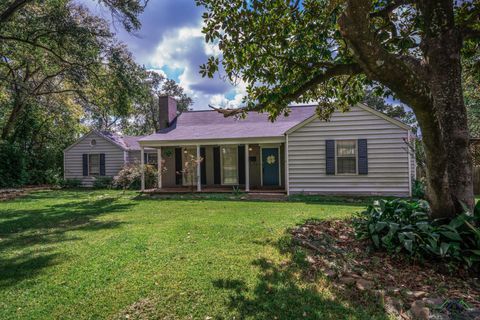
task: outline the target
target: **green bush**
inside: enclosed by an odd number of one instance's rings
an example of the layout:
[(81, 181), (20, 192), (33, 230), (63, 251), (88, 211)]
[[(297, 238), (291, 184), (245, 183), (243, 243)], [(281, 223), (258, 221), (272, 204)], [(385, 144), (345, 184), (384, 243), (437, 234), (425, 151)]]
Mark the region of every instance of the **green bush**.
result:
[(94, 188), (103, 189), (111, 188), (113, 184), (113, 179), (112, 177), (100, 176), (101, 177), (96, 177), (93, 183), (93, 186)]
[(25, 155), (17, 144), (13, 144), (8, 142), (0, 142), (0, 188), (13, 187), (17, 187), (22, 186), (28, 183), (29, 177), (27, 169), (27, 160)]
[(415, 180), (413, 181), (412, 190), (412, 194), (413, 198), (421, 199), (425, 199), (425, 186), (423, 181), (421, 180)]
[(461, 264), (476, 270), (480, 268), (480, 230), (476, 226), (480, 221), (480, 216), (476, 213), (472, 214), (467, 211), (453, 219), (449, 223), (430, 219), (429, 206), (425, 200), (410, 200), (396, 199), (391, 201), (383, 200), (376, 201), (354, 219), (354, 225), (357, 237), (361, 239), (370, 239), (375, 249), (386, 250), (389, 254), (404, 253), (417, 260), (428, 259), (437, 259), (448, 263)]
[[(141, 186), (141, 167), (140, 163), (131, 163), (133, 164), (128, 164), (123, 167), (118, 174), (118, 175), (113, 178), (113, 186), (117, 188), (139, 190)], [(154, 165), (145, 165), (145, 188), (156, 188), (157, 178), (157, 171)]]
[(80, 179), (65, 179), (60, 182), (60, 186), (63, 188), (77, 188), (82, 186), (82, 183)]

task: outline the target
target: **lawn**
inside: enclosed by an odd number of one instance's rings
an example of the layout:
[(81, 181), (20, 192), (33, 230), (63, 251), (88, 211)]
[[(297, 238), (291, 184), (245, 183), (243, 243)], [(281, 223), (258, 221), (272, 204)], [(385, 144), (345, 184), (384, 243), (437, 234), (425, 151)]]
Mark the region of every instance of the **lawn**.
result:
[(118, 319), (122, 318), (163, 319), (387, 319), (380, 305), (360, 305), (353, 299), (340, 296), (321, 278), (307, 280), (302, 275), (300, 264), (292, 262), (302, 253), (291, 254), (285, 230), (310, 218), (328, 219), (349, 217), (352, 213), (362, 209), (362, 204), (313, 201), (279, 202), (254, 202), (216, 198), (206, 199), (163, 199), (139, 198), (136, 193), (112, 191), (44, 191), (14, 200), (0, 202), (0, 319)]

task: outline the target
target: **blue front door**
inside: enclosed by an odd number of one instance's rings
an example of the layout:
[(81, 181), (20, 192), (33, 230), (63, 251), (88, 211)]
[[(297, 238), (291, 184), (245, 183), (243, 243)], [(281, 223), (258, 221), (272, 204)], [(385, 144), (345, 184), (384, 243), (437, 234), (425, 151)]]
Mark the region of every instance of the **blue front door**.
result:
[(279, 153), (278, 148), (262, 148), (262, 161), (263, 183), (264, 186), (279, 186)]

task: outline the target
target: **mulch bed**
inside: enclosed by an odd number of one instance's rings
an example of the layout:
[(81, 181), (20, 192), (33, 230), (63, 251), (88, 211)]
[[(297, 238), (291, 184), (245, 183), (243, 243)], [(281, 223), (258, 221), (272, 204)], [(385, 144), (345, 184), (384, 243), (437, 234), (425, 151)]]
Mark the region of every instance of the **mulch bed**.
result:
[(52, 188), (52, 187), (47, 185), (45, 186), (28, 186), (20, 188), (2, 189), (0, 189), (0, 201), (4, 201), (14, 199), (18, 197), (24, 196), (33, 191), (48, 190)]
[(440, 262), (415, 262), (402, 255), (391, 256), (384, 252), (372, 251), (369, 242), (356, 240), (351, 222), (345, 219), (337, 221), (310, 221), (296, 228), (291, 231), (294, 243), (307, 249), (309, 270), (313, 274), (323, 274), (331, 279), (333, 285), (343, 290), (352, 292), (365, 291), (374, 295), (384, 301), (385, 309), (403, 319), (417, 318), (430, 319), (480, 319), (480, 282), (479, 275), (473, 275), (465, 270), (449, 270)]

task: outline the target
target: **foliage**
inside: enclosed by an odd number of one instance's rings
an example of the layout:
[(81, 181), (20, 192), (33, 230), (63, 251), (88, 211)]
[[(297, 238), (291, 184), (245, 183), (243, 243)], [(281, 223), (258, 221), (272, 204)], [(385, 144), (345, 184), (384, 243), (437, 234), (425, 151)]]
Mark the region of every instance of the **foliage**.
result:
[(185, 93), (183, 88), (172, 79), (168, 79), (156, 72), (143, 70), (139, 72), (139, 76), (142, 80), (142, 86), (138, 91), (142, 93), (140, 101), (134, 105), (130, 117), (123, 118), (120, 123), (120, 127), (123, 132), (132, 135), (140, 135), (149, 134), (153, 132), (157, 132), (160, 128), (159, 115), (159, 97), (167, 95), (175, 98), (177, 102), (177, 110), (180, 112), (187, 111), (193, 100)]
[(185, 153), (185, 158), (183, 166), (183, 168), (180, 173), (181, 173), (186, 182), (190, 185), (192, 192), (193, 192), (195, 187), (197, 184), (197, 179), (201, 179), (200, 178), (197, 174), (198, 170), (197, 171), (198, 166), (200, 166), (203, 159), (202, 157), (198, 157), (188, 152)]
[(23, 185), (28, 182), (28, 174), (26, 168), (26, 162), (25, 155), (21, 152), (21, 148), (17, 145), (12, 144), (0, 141), (0, 188), (11, 187), (15, 187)]
[(413, 198), (421, 199), (425, 199), (425, 185), (423, 181), (417, 179), (413, 181), (412, 188), (412, 194)]
[[(5, 159), (3, 163), (12, 165), (15, 170), (8, 174), (18, 177), (12, 178), (7, 174), (0, 184), (11, 186), (26, 184), (54, 184), (59, 182), (63, 165), (63, 150), (93, 127), (103, 130), (109, 128), (122, 129), (136, 115), (155, 117), (140, 110), (156, 107), (156, 103), (149, 100), (155, 91), (148, 70), (136, 64), (126, 46), (118, 42), (107, 21), (94, 15), (85, 7), (72, 0), (55, 0), (37, 1), (23, 0), (18, 8), (13, 5), (18, 1), (5, 1), (0, 4), (0, 143), (10, 145), (15, 152), (3, 153), (3, 158), (10, 154), (13, 159)], [(140, 26), (136, 16), (142, 12), (146, 2), (141, 0), (123, 1), (100, 0), (112, 13), (114, 19), (119, 20), (130, 32)], [(192, 103), (176, 83), (164, 78), (162, 92), (176, 94), (186, 104)], [(152, 133), (151, 125), (147, 125), (135, 133)], [(157, 121), (158, 117), (147, 119), (151, 122)]]
[(366, 90), (365, 95), (363, 102), (368, 106), (391, 117), (399, 120), (406, 124), (410, 125), (414, 134), (416, 134), (418, 129), (418, 124), (416, 120), (415, 116), (413, 112), (406, 109), (407, 106), (402, 104), (398, 105), (393, 105), (385, 101), (385, 97), (379, 95), (373, 90)]
[(447, 263), (462, 264), (470, 268), (478, 268), (480, 260), (480, 229), (476, 226), (480, 221), (479, 214), (473, 215), (468, 212), (459, 215), (447, 223), (443, 220), (430, 220), (429, 204), (423, 200), (411, 200), (396, 199), (391, 201), (382, 200), (376, 201), (363, 212), (358, 215), (354, 222), (357, 236), (361, 239), (370, 239), (375, 249), (385, 249), (389, 254), (404, 253), (415, 259), (437, 259)]
[[(134, 162), (136, 163), (127, 164), (119, 171), (118, 175), (113, 178), (113, 186), (124, 190), (128, 189), (139, 190), (141, 186), (142, 166), (140, 162)], [(157, 178), (157, 171), (154, 165), (144, 164), (145, 176), (145, 188), (156, 188)]]
[(396, 98), (410, 107), (418, 120), (428, 168), (427, 175), (433, 215), (437, 217), (451, 217), (460, 213), (459, 201), (473, 207), (473, 190), (470, 177), (471, 157), (468, 148), (467, 116), (463, 98), (461, 57), (478, 50), (480, 35), (480, 1), (432, 0), (412, 1), (362, 0), (270, 0), (195, 0), (204, 10), (202, 31), (208, 44), (219, 48), (200, 68), (201, 76), (212, 77), (218, 72), (233, 83), (241, 81), (247, 86), (242, 109), (218, 110), (226, 115), (245, 115), (246, 111), (254, 110), (268, 112), (272, 120), (289, 112), (288, 106), (293, 102), (317, 102), (317, 114), (327, 121), (334, 111), (348, 111), (352, 105), (363, 100), (365, 87), (372, 90), (379, 96)]
[(65, 179), (60, 181), (60, 186), (63, 188), (78, 188), (82, 186), (82, 183), (80, 179), (74, 179), (68, 178), (70, 179)]
[(109, 188), (113, 186), (113, 179), (112, 177), (102, 176), (98, 176), (100, 177), (95, 177), (95, 179), (93, 183), (93, 187), (99, 189), (105, 189)]

